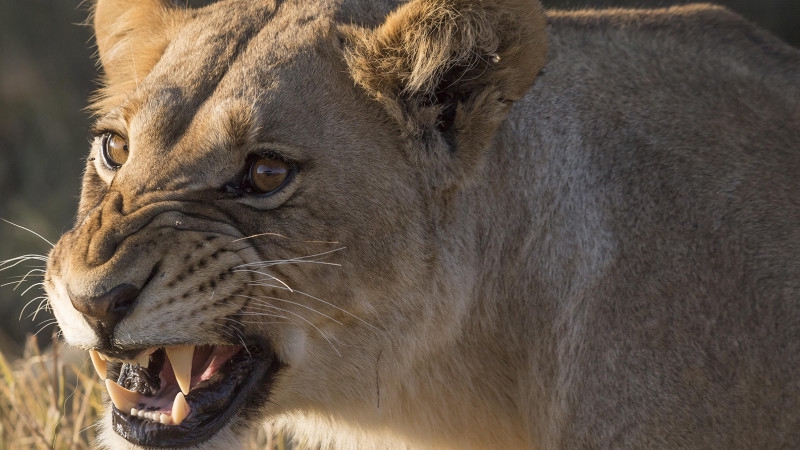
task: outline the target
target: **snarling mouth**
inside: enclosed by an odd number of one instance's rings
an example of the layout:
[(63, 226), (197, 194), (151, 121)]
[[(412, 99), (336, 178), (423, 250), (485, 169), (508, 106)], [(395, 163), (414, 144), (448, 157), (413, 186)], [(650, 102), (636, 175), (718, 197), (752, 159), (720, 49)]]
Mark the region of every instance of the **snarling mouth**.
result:
[(90, 355), (96, 370), (105, 383), (113, 406), (112, 425), (116, 433), (134, 444), (151, 447), (175, 447), (192, 445), (206, 440), (222, 428), (245, 403), (249, 393), (257, 384), (268, 383), (280, 366), (274, 355), (259, 346), (223, 345), (181, 345), (142, 349), (132, 359), (117, 359), (92, 350)]

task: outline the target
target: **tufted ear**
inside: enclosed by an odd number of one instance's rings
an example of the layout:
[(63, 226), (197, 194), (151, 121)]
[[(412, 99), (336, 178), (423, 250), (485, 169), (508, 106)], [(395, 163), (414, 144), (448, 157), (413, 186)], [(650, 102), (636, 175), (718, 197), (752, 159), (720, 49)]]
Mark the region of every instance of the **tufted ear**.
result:
[(388, 16), (383, 24), (374, 29), (358, 29), (350, 32), (351, 44), (345, 52), (352, 78), (370, 94), (382, 103), (415, 142), (418, 149), (413, 156), (434, 169), (435, 184), (451, 186), (465, 181), (481, 167), (484, 151), (512, 104), (526, 93), (544, 64), (546, 50), (545, 15), (538, 0), (412, 0)]
[(104, 74), (104, 87), (98, 94), (92, 106), (97, 110), (103, 108), (104, 104), (111, 102), (115, 96), (131, 92), (136, 86), (152, 69), (163, 54), (181, 20), (184, 9), (174, 7), (170, 0), (98, 0), (94, 9), (94, 28), (99, 55)]

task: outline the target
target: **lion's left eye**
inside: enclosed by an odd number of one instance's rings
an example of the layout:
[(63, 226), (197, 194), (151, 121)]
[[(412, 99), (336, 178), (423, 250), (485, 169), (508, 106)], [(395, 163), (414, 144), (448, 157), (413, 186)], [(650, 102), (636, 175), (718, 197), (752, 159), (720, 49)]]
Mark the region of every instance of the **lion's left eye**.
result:
[(290, 167), (286, 162), (281, 159), (266, 156), (255, 159), (250, 165), (247, 177), (250, 187), (255, 194), (268, 194), (276, 191), (282, 187), (288, 178), (290, 171)]
[(101, 154), (103, 161), (108, 168), (112, 170), (117, 170), (128, 160), (129, 150), (127, 141), (119, 135), (115, 133), (107, 133), (102, 136), (101, 143)]

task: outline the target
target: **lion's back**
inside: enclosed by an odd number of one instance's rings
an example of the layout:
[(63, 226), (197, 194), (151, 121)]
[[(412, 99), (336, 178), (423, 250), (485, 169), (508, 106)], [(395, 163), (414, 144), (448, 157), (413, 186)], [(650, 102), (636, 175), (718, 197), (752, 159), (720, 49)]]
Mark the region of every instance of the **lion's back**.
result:
[[(538, 194), (516, 199), (536, 206), (548, 191), (556, 200), (540, 211), (533, 205), (530, 235), (519, 240), (535, 241), (547, 231), (548, 240), (542, 240), (551, 279), (530, 288), (548, 293), (561, 304), (553, 314), (557, 329), (564, 330), (557, 352), (558, 379), (564, 396), (552, 402), (564, 406), (553, 420), (563, 425), (563, 444), (570, 448), (591, 442), (617, 447), (671, 443), (678, 446), (775, 447), (800, 442), (800, 401), (797, 379), (800, 368), (800, 86), (800, 52), (724, 9), (706, 5), (664, 10), (549, 13), (549, 60), (527, 97), (514, 108), (504, 135), (515, 163), (528, 162), (517, 176)], [(542, 272), (531, 255), (531, 271)]]

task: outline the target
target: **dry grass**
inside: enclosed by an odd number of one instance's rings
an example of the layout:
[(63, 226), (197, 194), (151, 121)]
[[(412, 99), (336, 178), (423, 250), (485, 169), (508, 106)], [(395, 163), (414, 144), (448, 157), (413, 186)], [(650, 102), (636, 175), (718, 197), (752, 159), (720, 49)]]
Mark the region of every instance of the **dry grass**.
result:
[(30, 339), (26, 345), (24, 357), (12, 363), (0, 352), (0, 449), (89, 449), (95, 437), (95, 430), (93, 424), (103, 407), (100, 383), (89, 363), (80, 365), (68, 362), (62, 357), (62, 346), (56, 343), (50, 351), (43, 353), (38, 346), (35, 339)]
[[(69, 352), (57, 340), (47, 352), (41, 350), (34, 339), (28, 339), (23, 358), (11, 361), (0, 352), (0, 450), (47, 449), (62, 450), (75, 450), (97, 448), (92, 445), (96, 436), (95, 423), (103, 408), (103, 388), (86, 356), (76, 356), (74, 352)], [(282, 435), (275, 435), (266, 423), (257, 432), (245, 448), (249, 450), (261, 449), (282, 450), (289, 448)]]

